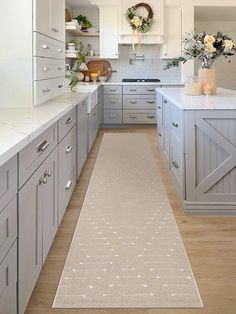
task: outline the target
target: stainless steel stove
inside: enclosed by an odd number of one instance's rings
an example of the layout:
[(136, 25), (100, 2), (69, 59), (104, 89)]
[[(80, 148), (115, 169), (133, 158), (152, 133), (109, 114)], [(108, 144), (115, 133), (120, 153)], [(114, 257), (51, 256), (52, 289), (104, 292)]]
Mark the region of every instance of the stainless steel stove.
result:
[(149, 82), (158, 83), (161, 81), (158, 79), (134, 79), (124, 78), (123, 80), (122, 78), (122, 82), (127, 82), (134, 83), (138, 82), (136, 83), (143, 83), (147, 82), (145, 83)]

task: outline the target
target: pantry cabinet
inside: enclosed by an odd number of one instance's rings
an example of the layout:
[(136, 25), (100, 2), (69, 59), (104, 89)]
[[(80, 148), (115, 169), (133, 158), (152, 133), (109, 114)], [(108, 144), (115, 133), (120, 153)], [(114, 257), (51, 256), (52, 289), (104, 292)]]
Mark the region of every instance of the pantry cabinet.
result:
[(19, 314), (23, 314), (27, 305), (36, 282), (54, 237), (57, 230), (57, 150), (56, 148), (35, 172), (19, 192), (19, 231), (18, 246), (19, 244), (18, 257), (19, 301)]

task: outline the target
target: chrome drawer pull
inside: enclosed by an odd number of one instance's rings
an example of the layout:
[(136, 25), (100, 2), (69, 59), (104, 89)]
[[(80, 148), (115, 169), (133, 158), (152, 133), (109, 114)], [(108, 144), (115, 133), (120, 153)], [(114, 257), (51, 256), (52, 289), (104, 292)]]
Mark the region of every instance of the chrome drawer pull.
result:
[(114, 115), (111, 114), (110, 116), (109, 114), (109, 118), (114, 119), (116, 118), (116, 115), (112, 114)]
[(114, 92), (118, 91), (115, 89), (109, 89), (109, 91)]
[(45, 66), (46, 67), (42, 67), (43, 72), (44, 71), (46, 71), (50, 70), (50, 68)]
[(148, 92), (154, 92), (156, 90), (154, 89), (147, 89)]
[(178, 163), (175, 161), (172, 162), (172, 163), (175, 168), (178, 169), (179, 167)]
[(65, 86), (63, 84), (59, 84), (58, 87), (59, 88), (63, 88)]
[(164, 100), (164, 103), (167, 104), (167, 100)]
[(137, 101), (130, 101), (131, 104), (137, 104)]
[(147, 116), (147, 118), (152, 119), (156, 118), (155, 117), (155, 115), (150, 115), (152, 116)]
[(44, 177), (51, 177), (52, 173), (51, 172), (46, 170), (44, 173)]
[(72, 150), (72, 146), (68, 146), (68, 147), (65, 152), (68, 153), (70, 153)]
[(179, 127), (178, 123), (174, 122), (173, 121), (172, 125), (177, 128)]
[(48, 93), (52, 90), (48, 89), (43, 89), (42, 92), (44, 93)]
[(39, 181), (39, 185), (44, 184), (48, 183), (47, 182), (47, 178), (45, 176), (44, 178), (40, 178)]
[(148, 104), (154, 104), (156, 102), (154, 101), (147, 101)]
[(57, 52), (62, 53), (63, 51), (63, 50), (59, 48), (58, 50), (57, 48)]
[(43, 44), (42, 47), (44, 49), (50, 49), (50, 47), (45, 44)]
[(138, 117), (135, 115), (130, 115), (128, 116), (132, 119), (136, 119)]
[(138, 89), (129, 89), (129, 91), (134, 92), (138, 91), (136, 90)]
[(160, 133), (157, 134), (159, 135), (157, 136), (162, 137), (162, 134)]
[(70, 117), (66, 120), (65, 124), (68, 125), (70, 125), (73, 121), (74, 120)]
[(72, 182), (73, 181), (69, 180), (65, 188), (67, 190), (69, 190), (70, 189), (72, 185)]
[(87, 101), (85, 101), (87, 100), (83, 101), (82, 105), (83, 103), (83, 105), (87, 105)]
[(118, 102), (114, 101), (109, 101), (110, 104), (116, 104)]
[(41, 153), (45, 151), (49, 146), (50, 145), (48, 141), (46, 140), (40, 144), (37, 149), (38, 150), (36, 151)]

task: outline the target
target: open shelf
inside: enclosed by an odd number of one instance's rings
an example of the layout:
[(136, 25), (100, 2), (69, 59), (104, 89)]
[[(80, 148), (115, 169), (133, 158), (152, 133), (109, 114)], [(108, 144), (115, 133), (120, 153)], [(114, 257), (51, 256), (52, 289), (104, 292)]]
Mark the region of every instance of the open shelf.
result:
[(84, 32), (80, 30), (80, 29), (75, 26), (67, 26), (65, 27), (66, 31), (67, 32), (73, 36), (77, 37), (81, 36), (82, 37), (99, 37), (100, 35), (97, 31), (96, 33), (88, 32)]

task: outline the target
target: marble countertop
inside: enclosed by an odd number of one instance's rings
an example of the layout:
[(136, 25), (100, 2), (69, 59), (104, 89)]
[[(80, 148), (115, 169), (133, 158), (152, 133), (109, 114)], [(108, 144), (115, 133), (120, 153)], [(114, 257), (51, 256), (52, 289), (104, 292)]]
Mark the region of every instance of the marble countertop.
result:
[(217, 90), (217, 95), (211, 96), (203, 96), (205, 95), (197, 96), (186, 96), (184, 92), (184, 88), (180, 88), (167, 88), (157, 89), (157, 92), (173, 103), (179, 108), (183, 110), (213, 110), (211, 109), (218, 110), (236, 110), (236, 91), (219, 88)]
[(184, 84), (180, 82), (178, 83), (179, 82), (174, 83), (162, 82), (156, 83), (158, 82), (105, 82), (101, 84), (104, 85), (141, 85), (139, 86), (143, 85), (147, 85), (164, 86), (168, 86), (166, 85), (171, 86), (184, 85)]
[(45, 130), (73, 108), (89, 95), (86, 93), (80, 93), (76, 94), (66, 93), (64, 95), (37, 107), (29, 108), (16, 108), (18, 109), (10, 108), (11, 109), (3, 108), (0, 109), (0, 166), (2, 165), (11, 158)]

